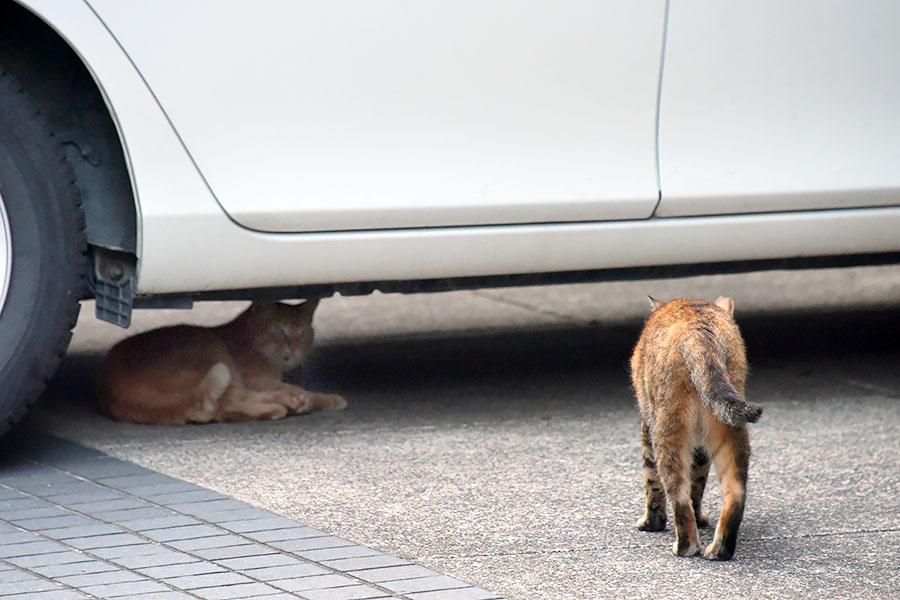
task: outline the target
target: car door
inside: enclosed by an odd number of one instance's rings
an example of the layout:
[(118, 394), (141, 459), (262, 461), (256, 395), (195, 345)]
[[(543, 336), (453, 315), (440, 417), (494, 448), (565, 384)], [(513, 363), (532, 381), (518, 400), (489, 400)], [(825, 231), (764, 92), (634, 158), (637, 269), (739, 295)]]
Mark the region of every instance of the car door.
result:
[(895, 28), (900, 21), (900, 3), (893, 0), (793, 0), (720, 1), (685, 0), (672, 3), (669, 15), (661, 95), (659, 143), (662, 198), (657, 216), (676, 216), (900, 205), (900, 39)]
[(301, 232), (589, 221), (650, 217), (659, 195), (656, 161), (656, 114), (665, 10), (665, 0), (615, 1), (421, 0), (207, 2), (203, 0), (160, 0), (152, 3), (88, 0), (142, 75), (224, 210), (241, 226), (266, 232)]

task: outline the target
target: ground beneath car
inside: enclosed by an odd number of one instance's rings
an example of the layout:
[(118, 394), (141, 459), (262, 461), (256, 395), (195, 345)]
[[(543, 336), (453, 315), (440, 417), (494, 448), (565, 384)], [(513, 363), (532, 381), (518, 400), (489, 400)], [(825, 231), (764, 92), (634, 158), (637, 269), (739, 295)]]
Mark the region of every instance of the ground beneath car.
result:
[[(900, 516), (895, 509), (900, 485), (900, 351), (900, 268), (877, 268), (471, 292), (402, 297), (337, 298), (323, 302), (316, 318), (320, 350), (298, 379), (316, 388), (344, 393), (351, 403), (346, 412), (295, 417), (280, 422), (186, 427), (153, 427), (113, 423), (95, 412), (89, 385), (101, 351), (123, 332), (83, 319), (61, 373), (29, 419), (28, 425), (308, 525), (326, 533), (423, 566), (511, 599), (783, 597), (784, 591), (824, 598), (890, 598), (900, 582)], [(738, 321), (747, 341), (752, 371), (747, 394), (765, 406), (764, 418), (750, 430), (753, 447), (746, 516), (735, 559), (725, 564), (671, 556), (672, 530), (650, 535), (632, 527), (643, 508), (637, 418), (625, 366), (645, 313), (647, 292), (659, 298), (734, 296)], [(136, 313), (138, 328), (189, 318), (216, 323), (241, 310), (238, 305), (205, 305), (190, 313)], [(707, 497), (711, 515), (718, 513), (720, 496), (713, 482)]]

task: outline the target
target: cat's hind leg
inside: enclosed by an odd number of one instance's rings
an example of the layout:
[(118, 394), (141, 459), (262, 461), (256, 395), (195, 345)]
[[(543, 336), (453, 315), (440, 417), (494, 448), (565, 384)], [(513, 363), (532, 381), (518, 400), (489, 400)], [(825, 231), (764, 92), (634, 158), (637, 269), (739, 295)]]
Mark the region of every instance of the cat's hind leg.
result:
[(691, 496), (691, 471), (693, 446), (692, 439), (693, 431), (692, 427), (693, 419), (692, 410), (679, 410), (678, 405), (685, 405), (674, 399), (669, 403), (673, 408), (661, 420), (663, 424), (651, 428), (652, 442), (657, 461), (657, 468), (668, 499), (671, 504), (676, 533), (676, 540), (672, 551), (678, 556), (692, 556), (700, 553), (700, 544)]
[(712, 560), (730, 560), (734, 555), (738, 534), (744, 511), (746, 486), (750, 450), (748, 433), (745, 426), (733, 427), (720, 424), (713, 425), (710, 435), (711, 441), (716, 446), (713, 452), (713, 458), (722, 490), (723, 506), (712, 543), (708, 545), (703, 554), (704, 558)]
[(642, 454), (644, 482), (646, 500), (645, 513), (637, 523), (637, 528), (642, 531), (663, 531), (666, 526), (667, 517), (666, 512), (666, 499), (664, 490), (658, 474), (656, 460), (649, 431), (646, 422), (642, 420), (641, 427)]
[(709, 456), (705, 449), (701, 447), (697, 447), (694, 451), (692, 459), (691, 474), (691, 498), (696, 522), (698, 527), (709, 527), (709, 520), (707, 515), (702, 512), (701, 507), (702, 499), (707, 481), (710, 464)]

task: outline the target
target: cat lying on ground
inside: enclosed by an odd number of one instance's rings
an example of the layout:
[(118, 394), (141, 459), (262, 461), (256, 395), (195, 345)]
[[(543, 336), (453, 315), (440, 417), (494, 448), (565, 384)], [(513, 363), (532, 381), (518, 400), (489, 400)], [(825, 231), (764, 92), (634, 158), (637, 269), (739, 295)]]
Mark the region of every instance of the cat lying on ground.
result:
[(162, 328), (142, 333), (122, 341), (111, 349), (102, 363), (98, 379), (97, 390), (101, 410), (116, 420), (140, 423), (173, 424), (278, 419), (290, 414), (306, 413), (318, 410), (343, 410), (347, 403), (341, 396), (311, 392), (282, 380), (283, 374), (299, 366), (313, 349), (312, 315), (319, 301), (309, 300), (296, 305), (272, 302), (255, 302), (234, 320), (218, 327), (205, 327), (182, 325)]

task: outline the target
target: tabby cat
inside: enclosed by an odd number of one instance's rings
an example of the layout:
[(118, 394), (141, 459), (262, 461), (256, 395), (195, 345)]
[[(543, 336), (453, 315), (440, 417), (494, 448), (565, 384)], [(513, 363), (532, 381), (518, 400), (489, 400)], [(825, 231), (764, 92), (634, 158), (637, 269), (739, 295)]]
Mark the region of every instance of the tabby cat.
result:
[(746, 423), (758, 421), (763, 408), (744, 399), (744, 389), (748, 370), (743, 339), (733, 319), (733, 300), (721, 296), (713, 303), (680, 298), (664, 303), (650, 298), (653, 310), (636, 345), (631, 361), (632, 380), (642, 419), (643, 467), (647, 510), (636, 526), (642, 531), (662, 531), (666, 524), (666, 498), (671, 502), (676, 532), (675, 555), (692, 556), (701, 552), (697, 526), (708, 526), (708, 519), (700, 510), (711, 459), (715, 465), (723, 495), (723, 507), (712, 543), (706, 547), (703, 557), (713, 560), (728, 560), (734, 555), (739, 527), (743, 516), (750, 447)]
[(161, 328), (136, 335), (115, 345), (106, 356), (99, 373), (97, 389), (101, 410), (116, 420), (144, 423), (173, 424), (275, 419), (291, 414), (344, 409), (347, 403), (341, 396), (311, 392), (282, 380), (283, 374), (299, 366), (312, 350), (313, 342), (312, 316), (318, 300), (310, 300), (296, 305), (272, 302), (255, 302), (234, 320), (218, 327), (203, 327), (184, 325)]

